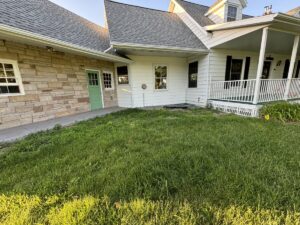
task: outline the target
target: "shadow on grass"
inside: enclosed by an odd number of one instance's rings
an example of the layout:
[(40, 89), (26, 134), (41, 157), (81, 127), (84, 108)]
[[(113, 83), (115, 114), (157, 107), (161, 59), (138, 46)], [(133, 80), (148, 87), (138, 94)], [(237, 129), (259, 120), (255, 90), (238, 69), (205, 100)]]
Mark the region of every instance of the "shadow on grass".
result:
[[(71, 127), (49, 131), (33, 135), (8, 147), (8, 152), (0, 156), (0, 193), (4, 194), (3, 198), (15, 197), (19, 193), (23, 196), (37, 196), (38, 205), (44, 203), (47, 196), (61, 196), (58, 205), (74, 200), (74, 196), (79, 196), (78, 199), (92, 198), (97, 203), (102, 196), (109, 196), (110, 201), (142, 207), (141, 212), (154, 210), (155, 214), (161, 212), (166, 204), (182, 213), (181, 205), (188, 204), (193, 213), (187, 212), (199, 221), (226, 221), (225, 217), (240, 218), (247, 218), (248, 212), (252, 222), (264, 216), (276, 220), (288, 220), (290, 215), (297, 219), (300, 205), (299, 192), (300, 186), (299, 163), (300, 159), (299, 144), (299, 127), (228, 115), (222, 115), (206, 110), (178, 111), (156, 110), (145, 111), (139, 110), (129, 110), (81, 123)], [(115, 216), (119, 212), (111, 202), (108, 209)], [(146, 202), (145, 209), (136, 202)], [(182, 218), (176, 211), (174, 217)], [(44, 217), (52, 210), (45, 210)], [(93, 206), (97, 213), (99, 209)], [(185, 224), (177, 222), (173, 224)]]

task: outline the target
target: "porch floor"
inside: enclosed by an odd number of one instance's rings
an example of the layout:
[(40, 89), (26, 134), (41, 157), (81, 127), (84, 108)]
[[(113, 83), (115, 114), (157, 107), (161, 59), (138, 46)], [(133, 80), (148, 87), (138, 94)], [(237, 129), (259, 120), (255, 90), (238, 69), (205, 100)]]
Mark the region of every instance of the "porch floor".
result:
[(0, 130), (0, 143), (3, 142), (11, 142), (16, 140), (21, 139), (29, 135), (30, 134), (48, 130), (54, 128), (56, 124), (57, 125), (68, 126), (73, 124), (77, 122), (84, 121), (90, 119), (107, 115), (111, 113), (120, 111), (124, 109), (125, 108), (116, 107), (112, 107), (114, 108), (110, 108), (93, 111), (64, 117), (54, 119), (36, 123), (6, 129)]

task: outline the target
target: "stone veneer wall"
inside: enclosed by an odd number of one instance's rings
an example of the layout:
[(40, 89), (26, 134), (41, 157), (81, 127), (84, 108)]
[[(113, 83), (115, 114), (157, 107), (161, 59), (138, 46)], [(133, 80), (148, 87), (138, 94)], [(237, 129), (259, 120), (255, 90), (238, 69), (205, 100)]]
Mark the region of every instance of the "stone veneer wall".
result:
[[(25, 91), (25, 95), (8, 97), (0, 96), (0, 129), (12, 127), (51, 119), (64, 116), (85, 112), (90, 110), (86, 69), (107, 70), (114, 72), (114, 67), (113, 63), (60, 52), (50, 52), (45, 49), (28, 45), (21, 44), (8, 41), (0, 40), (0, 59), (17, 60), (21, 75)], [(109, 91), (102, 90), (105, 108), (112, 107), (117, 105), (117, 90)], [(103, 88), (103, 77), (101, 77)]]

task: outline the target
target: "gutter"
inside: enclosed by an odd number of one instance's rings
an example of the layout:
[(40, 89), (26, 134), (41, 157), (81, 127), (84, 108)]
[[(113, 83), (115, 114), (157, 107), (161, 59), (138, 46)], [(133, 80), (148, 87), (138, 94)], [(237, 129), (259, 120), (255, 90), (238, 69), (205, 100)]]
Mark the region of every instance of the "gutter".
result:
[(237, 28), (248, 27), (252, 26), (269, 24), (274, 21), (274, 18), (277, 17), (278, 14), (272, 14), (270, 15), (258, 17), (255, 17), (247, 19), (230, 22), (219, 24), (218, 24), (207, 26), (205, 28), (207, 32), (210, 32), (222, 30), (237, 29)]
[[(300, 27), (300, 18), (294, 17), (296, 16), (292, 16), (282, 13), (278, 13), (278, 14), (274, 19), (274, 21), (278, 22), (287, 23), (287, 24)], [(300, 31), (300, 28), (299, 29)]]
[(200, 54), (208, 54), (210, 50), (206, 49), (187, 48), (179, 47), (161, 46), (154, 45), (150, 45), (131, 43), (112, 42), (111, 41), (111, 45), (115, 48), (123, 49), (128, 48), (138, 50), (158, 51), (173, 52), (191, 53)]
[(104, 52), (94, 50), (84, 47), (78, 46), (80, 45), (71, 44), (67, 42), (59, 40), (42, 35), (37, 34), (17, 28), (1, 24), (0, 25), (0, 33), (1, 33), (28, 40), (37, 42), (46, 46), (51, 46), (80, 53), (81, 54), (91, 55), (90, 56), (104, 59), (109, 60), (114, 62), (131, 63), (134, 61), (127, 59), (121, 57), (108, 54)]
[(207, 26), (205, 28), (207, 32), (210, 32), (224, 30), (235, 29), (245, 27), (250, 27), (260, 25), (268, 25), (273, 23), (274, 22), (278, 22), (287, 23), (291, 25), (298, 26), (300, 27), (300, 18), (299, 18), (282, 13), (278, 13), (274, 14), (263, 16), (246, 19), (227, 23), (218, 24)]

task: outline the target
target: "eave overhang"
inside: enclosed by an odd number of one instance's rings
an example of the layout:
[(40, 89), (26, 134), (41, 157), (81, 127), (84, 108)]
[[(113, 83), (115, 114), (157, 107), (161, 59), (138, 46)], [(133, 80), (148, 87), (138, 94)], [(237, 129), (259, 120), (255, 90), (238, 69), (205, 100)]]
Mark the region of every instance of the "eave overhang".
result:
[(94, 50), (77, 45), (69, 43), (59, 40), (27, 31), (13, 27), (2, 24), (0, 24), (0, 35), (3, 36), (12, 38), (16, 40), (23, 41), (27, 43), (37, 44), (39, 46), (47, 46), (52, 47), (61, 51), (71, 52), (71, 53), (88, 56), (99, 59), (111, 61), (113, 62), (132, 63), (133, 61), (125, 58), (113, 55), (103, 52)]
[(210, 50), (206, 49), (189, 48), (179, 47), (165, 46), (151, 45), (143, 44), (129, 43), (111, 42), (111, 45), (116, 49), (127, 49), (140, 50), (153, 51), (172, 52), (182, 53), (201, 54), (208, 54)]
[(300, 18), (281, 13), (278, 13), (274, 14), (258, 17), (251, 18), (238, 21), (235, 21), (226, 23), (218, 24), (207, 26), (205, 28), (207, 32), (211, 32), (224, 30), (228, 30), (255, 26), (262, 25), (275, 26), (273, 27), (279, 26), (280, 28), (279, 24), (283, 24), (288, 25), (283, 27), (284, 28), (288, 31), (298, 33), (300, 33)]

